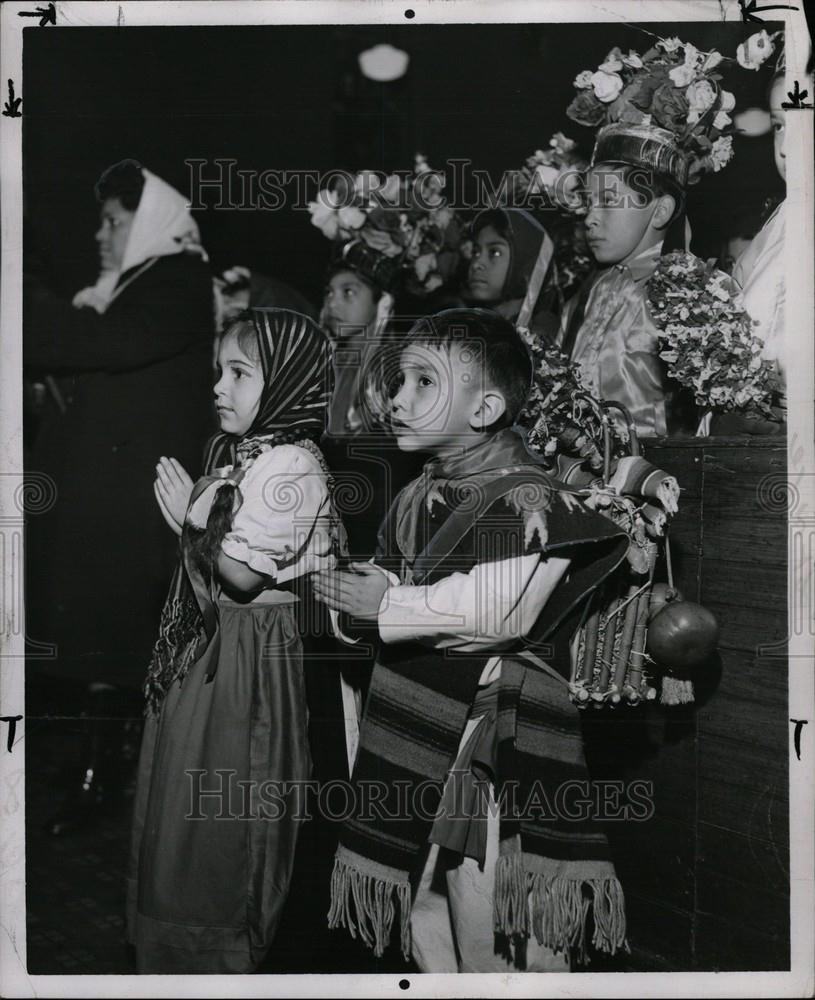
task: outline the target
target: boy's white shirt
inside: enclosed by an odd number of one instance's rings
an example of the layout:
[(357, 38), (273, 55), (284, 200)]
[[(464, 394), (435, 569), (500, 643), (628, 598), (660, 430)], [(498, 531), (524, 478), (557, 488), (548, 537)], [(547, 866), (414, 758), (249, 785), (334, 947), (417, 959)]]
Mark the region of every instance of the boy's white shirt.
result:
[[(538, 553), (520, 557), (478, 564), (466, 573), (453, 573), (430, 585), (419, 586), (400, 584), (395, 574), (378, 567), (391, 583), (382, 598), (377, 618), (380, 640), (386, 643), (418, 641), (436, 648), (468, 652), (505, 649), (529, 632), (567, 569), (570, 560), (551, 557), (543, 561)], [(492, 656), (486, 664), (479, 681), (484, 686), (500, 676), (500, 656)], [(331, 612), (332, 625), (339, 638), (350, 644), (360, 641), (347, 638), (339, 629), (337, 612)]]

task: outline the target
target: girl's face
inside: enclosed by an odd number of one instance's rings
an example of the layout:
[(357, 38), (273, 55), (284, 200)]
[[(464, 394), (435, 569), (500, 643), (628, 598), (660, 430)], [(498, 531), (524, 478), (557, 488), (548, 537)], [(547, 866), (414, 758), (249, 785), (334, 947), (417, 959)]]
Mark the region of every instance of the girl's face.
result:
[(100, 263), (103, 270), (120, 270), (122, 265), (135, 213), (124, 208), (118, 198), (108, 198), (103, 203), (100, 215), (101, 225), (95, 236), (99, 246)]
[(775, 164), (782, 179), (786, 180), (785, 137), (786, 111), (781, 106), (784, 96), (784, 90), (785, 82), (783, 77), (779, 77), (774, 83), (770, 92), (770, 103), (771, 125), (774, 135), (774, 150)]
[(377, 306), (373, 290), (351, 270), (337, 272), (331, 278), (325, 290), (323, 309), (324, 321), (334, 336), (339, 338), (368, 327), (376, 318)]
[(493, 226), (488, 225), (481, 229), (474, 238), (471, 258), (468, 273), (468, 284), (471, 297), (478, 302), (495, 302), (501, 300), (509, 271), (511, 256), (511, 249), (509, 244), (496, 230)]
[(252, 359), (241, 350), (237, 335), (233, 333), (222, 338), (218, 354), (218, 366), (219, 377), (214, 387), (216, 410), (221, 429), (225, 432), (242, 437), (252, 425), (258, 412), (264, 381), (260, 362)]

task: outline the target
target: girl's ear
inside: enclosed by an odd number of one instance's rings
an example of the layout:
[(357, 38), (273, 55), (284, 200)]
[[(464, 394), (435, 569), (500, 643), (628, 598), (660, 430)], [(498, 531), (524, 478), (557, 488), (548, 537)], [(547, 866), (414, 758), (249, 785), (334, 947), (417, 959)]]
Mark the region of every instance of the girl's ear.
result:
[(379, 329), (387, 323), (393, 313), (394, 303), (394, 297), (388, 292), (383, 292), (376, 304), (375, 325), (375, 329)]
[(470, 419), (470, 427), (476, 431), (483, 431), (492, 426), (504, 416), (507, 408), (505, 398), (499, 390), (489, 389), (484, 392), (478, 407)]

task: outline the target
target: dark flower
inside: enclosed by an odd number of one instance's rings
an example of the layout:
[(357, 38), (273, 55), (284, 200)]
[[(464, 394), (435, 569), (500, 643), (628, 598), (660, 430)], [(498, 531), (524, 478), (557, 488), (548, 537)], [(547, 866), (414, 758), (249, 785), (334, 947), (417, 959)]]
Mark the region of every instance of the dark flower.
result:
[(606, 117), (606, 108), (594, 95), (592, 91), (586, 90), (581, 90), (576, 95), (567, 109), (567, 116), (580, 124), (592, 127), (601, 123)]
[(679, 131), (685, 126), (689, 110), (689, 106), (682, 89), (674, 87), (671, 81), (663, 84), (654, 92), (651, 104), (651, 114), (655, 123), (672, 131)]

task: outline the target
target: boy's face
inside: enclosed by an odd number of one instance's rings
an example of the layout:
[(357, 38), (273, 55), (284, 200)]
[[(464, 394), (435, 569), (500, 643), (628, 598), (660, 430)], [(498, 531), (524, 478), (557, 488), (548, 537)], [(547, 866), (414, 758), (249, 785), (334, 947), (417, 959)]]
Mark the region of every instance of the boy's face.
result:
[(506, 282), (510, 265), (511, 251), (509, 243), (491, 226), (484, 226), (475, 237), (468, 273), (468, 284), (471, 298), (479, 302), (495, 302), (501, 299)]
[(405, 451), (427, 451), (439, 455), (454, 453), (467, 444), (480, 429), (476, 415), (482, 400), (482, 379), (478, 364), (473, 361), (471, 351), (467, 346), (455, 344), (441, 346), (413, 344), (402, 350), (391, 405), (391, 423), (399, 448)]
[(636, 191), (623, 180), (623, 167), (616, 168), (608, 164), (601, 164), (589, 172), (587, 191), (589, 209), (585, 221), (587, 241), (596, 260), (601, 264), (623, 263), (663, 239), (663, 234), (652, 226), (652, 219), (657, 206), (657, 199), (648, 200), (648, 196), (641, 188)]
[(325, 289), (324, 304), (324, 321), (335, 337), (340, 337), (367, 327), (376, 318), (376, 303), (373, 290), (351, 270), (339, 272), (333, 275)]

